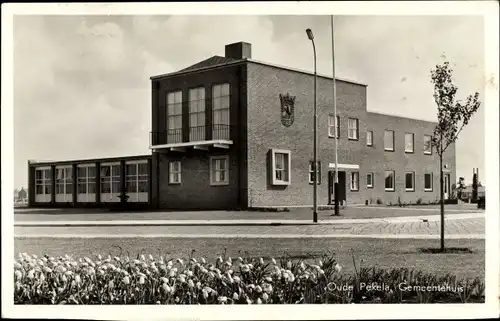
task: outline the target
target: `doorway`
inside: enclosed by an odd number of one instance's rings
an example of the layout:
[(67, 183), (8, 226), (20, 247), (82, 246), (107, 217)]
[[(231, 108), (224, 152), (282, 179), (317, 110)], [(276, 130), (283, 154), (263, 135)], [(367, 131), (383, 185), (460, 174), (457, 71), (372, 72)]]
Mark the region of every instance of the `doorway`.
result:
[[(346, 172), (344, 171), (338, 171), (338, 184), (339, 192), (338, 190), (339, 196), (339, 204), (342, 205), (346, 200)], [(335, 193), (334, 189), (335, 177), (335, 171), (329, 171), (328, 179), (329, 195), (329, 201), (330, 205), (334, 204), (335, 202)]]

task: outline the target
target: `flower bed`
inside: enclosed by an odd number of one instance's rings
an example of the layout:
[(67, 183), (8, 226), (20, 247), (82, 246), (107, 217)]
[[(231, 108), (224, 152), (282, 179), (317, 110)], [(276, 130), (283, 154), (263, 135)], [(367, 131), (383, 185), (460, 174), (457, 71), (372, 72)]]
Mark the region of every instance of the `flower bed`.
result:
[(484, 283), (478, 279), (470, 280), (460, 280), (450, 275), (439, 277), (404, 268), (387, 271), (375, 268), (360, 268), (354, 275), (344, 274), (341, 267), (331, 255), (326, 255), (320, 260), (313, 262), (285, 258), (278, 261), (252, 258), (236, 258), (219, 256), (214, 263), (207, 263), (204, 258), (194, 258), (167, 260), (162, 257), (142, 256), (135, 259), (124, 256), (103, 258), (99, 255), (93, 260), (87, 257), (75, 260), (68, 256), (56, 258), (32, 256), (22, 253), (14, 264), (14, 304), (286, 304), (309, 303), (447, 303), (484, 302)]

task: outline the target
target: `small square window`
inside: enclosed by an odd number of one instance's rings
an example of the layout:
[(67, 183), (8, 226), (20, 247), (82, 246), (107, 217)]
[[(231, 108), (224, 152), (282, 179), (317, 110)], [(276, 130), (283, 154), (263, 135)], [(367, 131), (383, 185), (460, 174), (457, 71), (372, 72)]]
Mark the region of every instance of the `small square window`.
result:
[[(309, 183), (312, 184), (314, 183), (314, 173), (313, 166), (314, 162), (310, 160), (309, 165)], [(318, 175), (318, 179), (317, 183), (318, 185), (321, 184), (321, 163), (322, 162), (318, 161), (318, 165), (316, 170)]]
[(290, 174), (291, 154), (289, 150), (283, 150), (271, 149), (271, 166), (270, 171), (272, 174), (272, 185), (290, 185)]
[(389, 151), (394, 151), (394, 131), (390, 130), (386, 130), (384, 133), (384, 150)]
[(229, 156), (214, 156), (210, 158), (210, 183), (212, 186), (225, 185), (229, 185)]
[(424, 191), (432, 191), (433, 189), (433, 174), (431, 173), (425, 173), (424, 176)]
[(350, 179), (350, 190), (353, 191), (358, 191), (359, 189), (359, 172), (351, 172)]
[(180, 184), (181, 182), (181, 162), (179, 161), (172, 161), (170, 162), (169, 163), (169, 184)]
[(367, 173), (367, 177), (366, 186), (369, 188), (373, 188), (374, 184), (374, 182), (373, 173)]
[(395, 172), (393, 171), (385, 171), (385, 190), (388, 191), (394, 191), (395, 189)]
[(405, 152), (408, 153), (413, 153), (414, 151), (414, 134), (412, 133), (405, 133)]
[(368, 131), (367, 130), (366, 141), (367, 146), (373, 146), (373, 131)]
[(406, 172), (405, 175), (405, 187), (406, 191), (414, 191), (415, 189), (415, 173), (413, 172)]

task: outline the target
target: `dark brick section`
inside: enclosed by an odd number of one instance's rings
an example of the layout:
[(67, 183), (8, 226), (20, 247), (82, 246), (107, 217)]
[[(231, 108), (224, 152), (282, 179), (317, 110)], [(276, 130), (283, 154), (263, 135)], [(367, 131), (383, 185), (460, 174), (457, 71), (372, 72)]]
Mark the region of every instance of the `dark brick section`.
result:
[[(312, 204), (312, 186), (308, 180), (308, 167), (313, 155), (312, 145), (313, 139), (313, 75), (287, 70), (255, 63), (248, 63), (248, 203), (249, 207), (272, 206), (300, 206)], [(430, 156), (423, 154), (423, 133), (432, 134), (435, 123), (366, 112), (366, 86), (337, 80), (337, 114), (340, 118), (340, 137), (338, 141), (338, 164), (352, 164), (359, 165), (359, 170), (343, 169), (346, 173), (347, 202), (351, 204), (363, 203), (367, 200), (374, 203), (379, 197), (384, 203), (397, 202), (398, 197), (404, 202), (416, 202), (420, 197), (424, 201), (434, 200), (438, 197), (439, 175), (435, 153)], [(329, 199), (328, 179), (329, 163), (334, 163), (334, 138), (328, 138), (328, 115), (333, 114), (332, 91), (332, 80), (324, 77), (318, 77), (318, 159), (321, 163), (321, 183), (318, 189), (318, 204), (323, 205), (328, 203)], [(291, 150), (291, 184), (284, 187), (272, 187), (268, 181), (270, 167), (268, 157), (269, 149)], [(281, 124), (280, 100), (279, 95), (288, 93), (296, 97), (295, 104), (295, 122), (288, 128)], [(396, 170), (396, 187), (394, 192), (386, 192), (384, 186), (384, 169)], [(383, 137), (385, 129), (395, 130), (395, 152), (384, 152)], [(434, 192), (423, 192), (423, 169), (434, 172)], [(415, 133), (414, 154), (404, 154), (404, 135), (406, 131)], [(415, 192), (406, 192), (404, 186), (404, 174), (406, 170), (415, 172)], [(358, 118), (358, 140), (348, 140), (348, 118)], [(350, 191), (350, 171), (359, 172), (359, 191)], [(454, 147), (447, 156), (451, 171), (451, 182), (455, 181)], [(374, 188), (366, 188), (366, 175), (369, 171), (374, 173)], [(373, 147), (366, 146), (366, 130), (373, 130)]]
[[(188, 97), (189, 89), (201, 87), (205, 87), (205, 116), (207, 128), (205, 140), (212, 140), (212, 86), (216, 84), (230, 83), (230, 123), (234, 126), (230, 126), (230, 139), (234, 142), (227, 150), (210, 147), (209, 150), (195, 150), (187, 146), (185, 152), (153, 152), (152, 163), (153, 173), (152, 188), (154, 192), (152, 196), (152, 202), (156, 208), (232, 208), (246, 206), (246, 193), (241, 193), (242, 184), (246, 185), (245, 180), (241, 175), (246, 175), (245, 165), (246, 155), (244, 148), (246, 127), (241, 126), (246, 107), (245, 86), (244, 80), (246, 68), (243, 64), (219, 69), (206, 70), (195, 73), (176, 75), (158, 80), (152, 80), (159, 82), (159, 89), (152, 112), (157, 118), (153, 120), (153, 133), (160, 133), (166, 131), (166, 103), (167, 93), (179, 90), (183, 91), (183, 136), (185, 141), (189, 141), (189, 110)], [(210, 177), (209, 156), (228, 155), (230, 164), (229, 171), (229, 184), (224, 186), (210, 186)], [(169, 184), (169, 161), (181, 160), (181, 184)]]

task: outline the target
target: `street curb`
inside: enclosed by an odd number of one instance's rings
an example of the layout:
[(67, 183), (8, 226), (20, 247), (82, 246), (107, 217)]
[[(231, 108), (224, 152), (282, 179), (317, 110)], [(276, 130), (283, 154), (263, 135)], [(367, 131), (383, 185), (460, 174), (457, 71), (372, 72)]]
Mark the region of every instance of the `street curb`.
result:
[[(148, 220), (136, 221), (132, 220), (112, 221), (53, 221), (37, 222), (31, 221), (14, 223), (14, 227), (87, 227), (108, 226), (112, 227), (123, 226), (293, 226), (324, 225), (358, 224), (375, 223), (384, 223), (388, 224), (395, 223), (428, 222), (440, 221), (440, 215), (429, 215), (427, 216), (417, 216), (397, 217), (366, 219), (339, 219), (319, 221), (318, 223), (314, 223), (309, 220), (285, 220), (281, 221), (267, 220)], [(467, 219), (484, 218), (484, 213), (466, 213), (462, 214), (455, 214), (445, 217), (445, 221), (460, 219)]]

